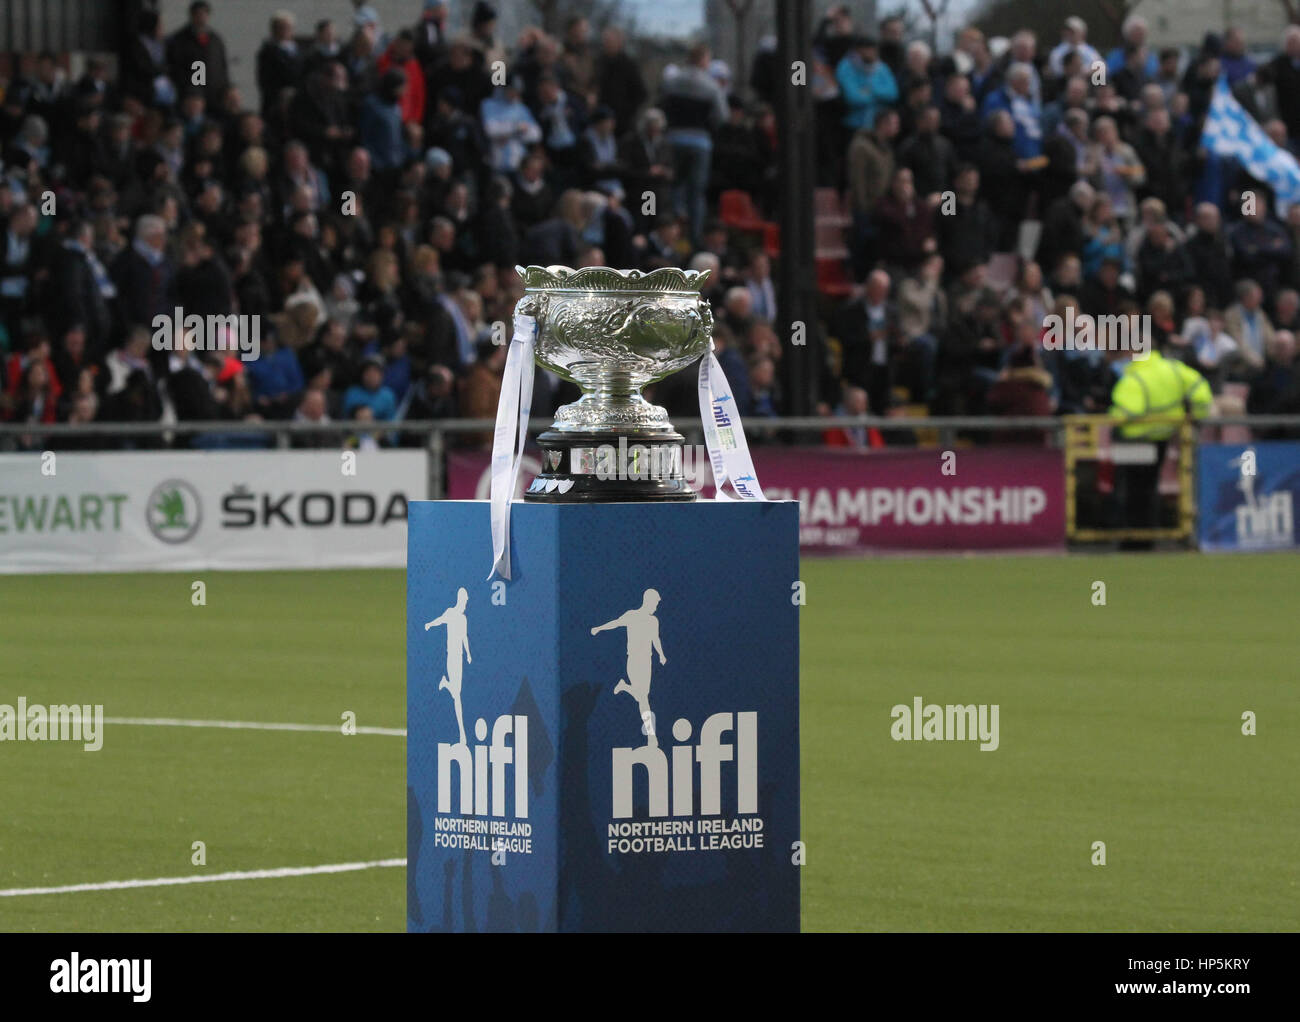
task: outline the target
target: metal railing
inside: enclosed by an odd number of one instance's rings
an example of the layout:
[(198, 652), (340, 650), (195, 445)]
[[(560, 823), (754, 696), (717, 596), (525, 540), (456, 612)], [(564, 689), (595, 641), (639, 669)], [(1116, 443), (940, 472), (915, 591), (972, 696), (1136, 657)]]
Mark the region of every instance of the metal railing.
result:
[[(105, 444), (99, 448), (78, 444), (77, 451), (119, 450), (121, 441), (143, 438), (161, 438), (170, 442), (177, 437), (268, 437), (267, 447), (292, 449), (294, 440), (310, 437), (338, 437), (340, 441), (360, 435), (398, 435), (424, 438), (419, 445), (429, 451), (429, 495), (436, 499), (446, 495), (445, 456), (458, 436), (471, 433), (492, 434), (495, 419), (443, 419), (390, 422), (333, 421), (321, 424), (292, 421), (208, 421), (70, 424), (0, 423), (0, 452), (13, 451), (20, 437), (37, 441), (21, 445), (21, 450), (63, 449), (60, 440), (96, 438)], [(912, 433), (918, 446), (945, 448), (960, 442), (962, 434), (1002, 434), (1010, 431), (1041, 430), (1054, 447), (1063, 448), (1069, 418), (1056, 416), (993, 417), (985, 416), (939, 417), (887, 417), (866, 415), (858, 416), (758, 418), (747, 420), (745, 429), (752, 443), (772, 434), (818, 433), (839, 428), (874, 428), (887, 434)], [(1283, 430), (1300, 440), (1300, 415), (1235, 415), (1210, 417), (1197, 421), (1199, 431), (1228, 426), (1243, 426), (1253, 430)], [(679, 422), (675, 424), (690, 443), (703, 443), (703, 432), (699, 423)], [(530, 419), (530, 432), (533, 436), (552, 425), (548, 417)]]

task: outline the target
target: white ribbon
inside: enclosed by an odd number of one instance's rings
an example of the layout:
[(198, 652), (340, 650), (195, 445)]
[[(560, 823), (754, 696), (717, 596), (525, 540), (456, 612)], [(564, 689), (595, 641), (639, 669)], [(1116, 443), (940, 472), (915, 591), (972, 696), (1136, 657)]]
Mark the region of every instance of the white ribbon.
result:
[(507, 580), (511, 579), (509, 531), (510, 510), (515, 494), (530, 416), (534, 374), (535, 318), (517, 312), (514, 316), (514, 332), (508, 351), (497, 412), (492, 452), (490, 490), (490, 517), (493, 545), (493, 566), (488, 579), (497, 574)]
[(757, 479), (738, 410), (729, 384), (714, 351), (714, 346), (711, 339), (709, 353), (701, 360), (698, 383), (701, 418), (715, 482), (715, 500), (735, 499), (724, 494), (724, 485), (729, 479), (740, 500), (767, 500)]

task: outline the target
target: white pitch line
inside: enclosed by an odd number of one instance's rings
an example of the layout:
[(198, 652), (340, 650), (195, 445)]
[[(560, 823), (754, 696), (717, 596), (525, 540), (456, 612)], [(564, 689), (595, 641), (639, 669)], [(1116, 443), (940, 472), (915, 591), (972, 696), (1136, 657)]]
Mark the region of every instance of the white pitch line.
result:
[(381, 860), (302, 867), (288, 867), (264, 870), (234, 871), (216, 874), (88, 883), (49, 887), (17, 888), (0, 890), (0, 897), (7, 897), (115, 890), (193, 884), (252, 879), (266, 879), (358, 871), (375, 868), (405, 867), (407, 861), (404, 857)]
[[(213, 720), (202, 720), (162, 718), (104, 717), (105, 724), (126, 725), (268, 730), (341, 733), (342, 725), (330, 725)], [(365, 726), (355, 726), (356, 734), (365, 734), (407, 737), (406, 729)]]

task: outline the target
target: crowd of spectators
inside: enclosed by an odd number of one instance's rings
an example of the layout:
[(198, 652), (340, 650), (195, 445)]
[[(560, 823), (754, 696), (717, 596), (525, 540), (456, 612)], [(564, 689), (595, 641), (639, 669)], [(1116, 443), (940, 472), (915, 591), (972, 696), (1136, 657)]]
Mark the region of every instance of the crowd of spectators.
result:
[(1120, 316), (1153, 345), (1196, 368), (1211, 381), (1221, 412), (1300, 413), (1295, 331), (1300, 325), (1300, 206), (1287, 207), (1236, 163), (1206, 150), (1200, 138), (1218, 80), (1281, 148), (1294, 156), (1300, 129), (1300, 25), (1287, 28), (1280, 53), (1256, 62), (1238, 29), (1208, 35), (1195, 52), (1156, 48), (1141, 16), (1124, 23), (1121, 43), (1103, 56), (1088, 43), (1085, 22), (1066, 17), (1059, 42), (1047, 48), (1029, 31), (990, 41), (974, 26), (959, 31), (952, 52), (936, 56), (924, 41), (904, 42), (898, 21), (882, 23), (879, 37), (857, 34), (845, 9), (833, 9), (817, 33), (823, 61), (818, 110), (819, 160), (824, 184), (846, 188), (852, 207), (851, 258), (862, 287), (831, 321), (842, 355), (841, 377), (867, 390), (872, 410), (883, 413), (902, 400), (940, 414), (1042, 414), (1104, 411), (1131, 351), (1062, 351), (1044, 343), (1050, 324)]
[[(717, 350), (743, 414), (761, 419), (787, 412), (779, 363), (787, 354), (765, 239), (719, 219), (721, 193), (746, 191), (762, 216), (777, 217), (778, 101), (789, 80), (765, 39), (743, 84), (701, 44), (649, 80), (620, 30), (572, 17), (557, 38), (530, 26), (511, 43), (498, 37), (494, 7), (480, 0), (453, 14), (444, 0), (424, 0), (408, 25), (387, 26), (363, 3), (346, 20), (299, 27), (290, 11), (276, 12), (256, 57), (256, 100), (232, 85), (216, 9), (199, 0), (175, 32), (146, 10), (117, 60), (91, 58), (74, 81), (50, 52), (5, 84), (0, 106), (0, 420), (32, 425), (18, 446), (41, 447), (41, 424), (85, 423), (84, 445), (97, 445), (93, 423), (245, 420), (394, 422), (378, 443), (417, 443), (400, 421), (495, 415), (506, 351), (501, 333), (521, 292), (515, 264), (711, 269)], [(1166, 352), (1202, 370), (1226, 409), (1300, 413), (1295, 331), (1300, 330), (1300, 206), (1281, 209), (1265, 186), (1198, 145), (1213, 88), (1219, 76), (1280, 147), (1300, 142), (1300, 27), (1288, 28), (1279, 54), (1257, 63), (1237, 29), (1209, 36), (1195, 52), (1156, 48), (1141, 17), (1126, 21), (1121, 45), (1102, 56), (1074, 17), (1050, 46), (1023, 30), (1007, 41), (962, 28), (948, 54), (906, 37), (900, 19), (860, 26), (839, 6), (816, 25), (811, 68), (819, 185), (842, 197), (851, 291), (824, 297), (816, 378), (820, 412), (882, 413), (904, 406), (944, 415), (1104, 411), (1124, 355), (1043, 350), (1047, 315), (1144, 316)], [(244, 362), (235, 351), (191, 350), (176, 330), (155, 325), (179, 308), (184, 315), (258, 317), (261, 356)], [(695, 408), (693, 380), (682, 374), (657, 385), (652, 397), (679, 415)], [(538, 372), (532, 409), (541, 416), (577, 395), (570, 385)], [(877, 446), (878, 431), (829, 430), (825, 443)], [(133, 436), (112, 444), (150, 447), (164, 439)]]

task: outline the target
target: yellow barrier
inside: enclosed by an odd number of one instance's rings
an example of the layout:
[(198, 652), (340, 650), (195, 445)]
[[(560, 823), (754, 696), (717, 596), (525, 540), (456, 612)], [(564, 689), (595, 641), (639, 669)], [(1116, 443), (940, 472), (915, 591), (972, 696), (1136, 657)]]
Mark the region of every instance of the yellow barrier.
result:
[[(1062, 417), (1064, 425), (1064, 455), (1066, 475), (1066, 527), (1067, 541), (1078, 542), (1173, 540), (1188, 541), (1194, 536), (1196, 515), (1195, 482), (1195, 424), (1187, 418), (1180, 423), (1178, 433), (1178, 522), (1177, 526), (1144, 529), (1124, 528), (1112, 529), (1080, 528), (1077, 523), (1077, 468), (1080, 462), (1101, 460), (1103, 429), (1107, 436), (1116, 423), (1107, 415), (1071, 415)], [(1148, 420), (1134, 419), (1125, 422), (1140, 422)]]

